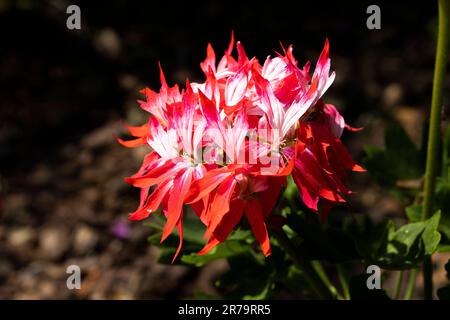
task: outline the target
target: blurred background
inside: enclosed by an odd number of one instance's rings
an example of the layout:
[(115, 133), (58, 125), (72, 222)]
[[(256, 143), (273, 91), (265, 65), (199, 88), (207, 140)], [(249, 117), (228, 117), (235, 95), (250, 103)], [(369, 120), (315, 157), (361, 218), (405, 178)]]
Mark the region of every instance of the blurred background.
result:
[[(199, 269), (177, 265), (168, 267), (154, 262), (159, 250), (146, 242), (151, 230), (140, 222), (127, 222), (127, 216), (138, 204), (138, 192), (122, 181), (139, 167), (146, 148), (126, 149), (117, 144), (112, 135), (123, 135), (123, 121), (135, 126), (144, 123), (146, 115), (135, 101), (141, 98), (138, 91), (145, 86), (159, 90), (158, 60), (162, 64), (169, 84), (183, 84), (187, 77), (194, 81), (203, 80), (199, 64), (205, 58), (208, 41), (220, 55), (228, 44), (231, 30), (244, 45), (248, 55), (263, 61), (268, 55), (280, 50), (280, 43), (294, 45), (294, 52), (301, 65), (309, 59), (314, 65), (327, 36), (330, 41), (332, 65), (338, 76), (326, 96), (327, 101), (336, 105), (351, 126), (365, 126), (364, 132), (344, 133), (344, 139), (354, 157), (361, 162), (364, 144), (383, 145), (383, 126), (393, 119), (401, 123), (413, 139), (418, 142), (431, 97), (437, 6), (434, 2), (375, 2), (381, 7), (381, 30), (367, 30), (366, 23), (368, 2), (352, 3), (314, 1), (250, 2), (245, 1), (185, 2), (178, 4), (167, 1), (156, 4), (150, 1), (66, 1), (0, 0), (0, 299), (119, 299), (184, 298), (198, 291), (220, 295), (212, 285), (213, 279), (229, 268), (223, 260)], [(351, 199), (350, 212), (368, 214), (378, 220), (384, 217), (403, 218), (402, 204), (371, 182), (367, 174), (354, 174), (351, 179), (355, 194)], [(78, 264), (82, 271), (82, 289), (70, 291), (66, 286), (66, 266)], [(81, 7), (81, 30), (68, 30), (66, 9), (72, 3)], [(436, 256), (436, 264), (447, 261)], [(437, 281), (446, 277), (436, 273)]]

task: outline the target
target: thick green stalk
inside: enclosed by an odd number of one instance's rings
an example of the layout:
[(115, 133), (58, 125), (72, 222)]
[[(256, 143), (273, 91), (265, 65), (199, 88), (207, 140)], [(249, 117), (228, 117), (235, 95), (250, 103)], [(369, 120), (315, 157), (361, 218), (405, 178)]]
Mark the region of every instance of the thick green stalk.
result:
[(305, 277), (308, 282), (310, 286), (317, 294), (321, 299), (331, 300), (336, 298), (336, 294), (332, 290), (323, 280), (313, 267), (311, 263), (301, 258), (298, 254), (295, 247), (289, 238), (286, 234), (283, 229), (273, 230), (273, 235), (277, 241), (279, 245), (283, 248), (287, 255), (292, 259), (294, 263), (305, 275)]
[[(439, 14), (439, 19), (438, 36), (436, 57), (433, 84), (432, 98), (427, 153), (426, 167), (424, 189), (424, 202), (422, 216), (423, 221), (431, 216), (433, 208), (433, 201), (436, 176), (438, 169), (440, 134), (440, 119), (441, 109), (443, 102), (444, 84), (449, 48), (450, 4), (450, 0), (438, 0)], [(424, 283), (425, 299), (432, 299), (433, 294), (432, 273), (432, 264), (431, 257), (425, 259), (423, 266)]]

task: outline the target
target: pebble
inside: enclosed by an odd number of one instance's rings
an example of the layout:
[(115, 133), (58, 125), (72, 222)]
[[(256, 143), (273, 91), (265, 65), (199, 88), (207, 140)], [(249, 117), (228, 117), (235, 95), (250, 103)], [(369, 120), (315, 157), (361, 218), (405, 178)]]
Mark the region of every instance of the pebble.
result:
[(88, 253), (92, 251), (95, 247), (98, 242), (99, 238), (96, 232), (91, 228), (87, 226), (83, 225), (76, 229), (74, 236), (74, 250), (76, 254), (83, 255)]
[(34, 240), (35, 240), (36, 236), (35, 232), (32, 228), (28, 227), (18, 227), (20, 228), (12, 229), (7, 235), (7, 241), (9, 245), (13, 247), (18, 249), (22, 249), (31, 245)]
[(383, 101), (386, 106), (391, 107), (392, 107), (400, 103), (403, 97), (403, 90), (400, 84), (396, 83), (392, 83), (385, 88), (383, 92)]
[(69, 236), (67, 231), (59, 227), (46, 227), (41, 233), (39, 238), (39, 242), (41, 254), (44, 259), (55, 260), (59, 259), (66, 253), (70, 246), (69, 240)]

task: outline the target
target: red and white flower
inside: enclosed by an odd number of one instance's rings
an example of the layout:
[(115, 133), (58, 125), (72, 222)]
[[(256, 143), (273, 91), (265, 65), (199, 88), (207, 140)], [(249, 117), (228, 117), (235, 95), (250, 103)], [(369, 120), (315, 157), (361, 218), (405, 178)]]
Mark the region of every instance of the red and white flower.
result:
[(199, 65), (207, 78), (203, 83), (187, 83), (182, 91), (177, 86), (169, 87), (162, 71), (160, 71), (161, 87), (159, 93), (147, 88), (141, 91), (146, 96), (146, 101), (139, 101), (143, 109), (149, 112), (149, 122), (139, 127), (127, 127), (135, 139), (127, 141), (118, 139), (126, 148), (147, 145), (150, 150), (138, 172), (125, 180), (130, 184), (141, 189), (141, 199), (138, 209), (129, 215), (131, 220), (142, 220), (161, 207), (167, 220), (162, 236), (162, 242), (177, 228), (181, 240), (174, 260), (181, 249), (183, 238), (183, 205), (190, 205), (205, 225), (206, 244), (199, 254), (204, 254), (225, 240), (245, 216), (265, 255), (270, 255), (270, 244), (266, 221), (277, 201), (288, 175), (292, 175), (304, 204), (313, 211), (319, 212), (319, 201), (323, 218), (336, 203), (343, 203), (351, 192), (346, 185), (347, 171), (364, 171), (353, 160), (340, 139), (343, 129), (358, 130), (348, 126), (335, 107), (322, 101), (322, 97), (334, 81), (335, 73), (330, 71), (329, 44), (327, 40), (311, 77), (309, 61), (303, 68), (299, 68), (293, 54), (292, 46), (274, 58), (268, 57), (262, 66), (255, 57), (249, 60), (241, 43), (236, 43), (238, 58), (233, 58), (234, 40), (233, 35), (228, 48), (216, 66), (216, 54), (210, 44), (207, 49), (207, 58)]

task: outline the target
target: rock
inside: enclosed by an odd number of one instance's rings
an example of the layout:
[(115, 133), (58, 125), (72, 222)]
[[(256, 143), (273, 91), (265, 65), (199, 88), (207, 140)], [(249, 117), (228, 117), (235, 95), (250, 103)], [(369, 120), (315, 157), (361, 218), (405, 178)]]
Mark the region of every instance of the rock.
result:
[(385, 88), (383, 92), (383, 100), (384, 104), (388, 107), (392, 107), (400, 103), (403, 97), (403, 90), (400, 84), (396, 83), (392, 83)]
[(33, 242), (36, 238), (36, 235), (35, 230), (29, 227), (19, 227), (21, 228), (12, 229), (7, 235), (7, 243), (12, 247), (16, 249), (22, 249), (25, 247), (29, 247)]
[(56, 282), (47, 280), (44, 280), (39, 283), (40, 299), (54, 299), (57, 294), (57, 291)]
[(52, 260), (58, 260), (66, 253), (69, 248), (69, 237), (67, 231), (63, 229), (55, 227), (48, 227), (42, 231), (39, 238), (40, 251), (42, 258)]
[(100, 191), (98, 187), (87, 187), (80, 191), (80, 196), (84, 199), (82, 200), (91, 204), (95, 204), (99, 199), (101, 195)]
[(91, 228), (87, 226), (82, 225), (76, 229), (74, 236), (74, 250), (76, 254), (83, 255), (88, 253), (93, 250), (98, 242), (99, 237), (95, 231)]
[(94, 44), (98, 51), (102, 53), (107, 57), (113, 59), (119, 56), (122, 49), (121, 41), (119, 36), (113, 29), (109, 28), (105, 28), (98, 33), (94, 41)]

